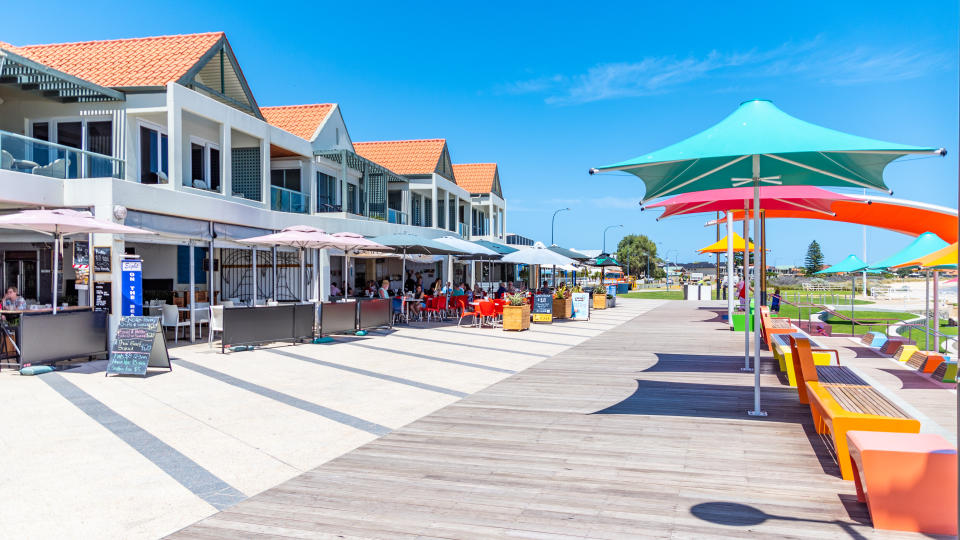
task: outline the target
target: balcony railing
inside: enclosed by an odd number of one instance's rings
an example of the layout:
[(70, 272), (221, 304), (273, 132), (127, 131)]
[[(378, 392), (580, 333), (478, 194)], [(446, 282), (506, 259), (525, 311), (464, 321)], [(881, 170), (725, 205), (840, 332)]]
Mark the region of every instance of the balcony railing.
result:
[(302, 193), (277, 186), (271, 186), (271, 210), (295, 213), (307, 213), (309, 208), (309, 198)]
[(89, 178), (101, 178), (105, 177), (124, 178), (124, 161), (113, 157), (40, 140), (0, 130), (0, 169), (15, 171), (62, 179)]
[(461, 237), (466, 238), (468, 237), (466, 225), (463, 223), (458, 223), (458, 229), (457, 231)]
[(388, 208), (388, 223), (401, 224), (405, 225), (408, 224), (408, 213)]

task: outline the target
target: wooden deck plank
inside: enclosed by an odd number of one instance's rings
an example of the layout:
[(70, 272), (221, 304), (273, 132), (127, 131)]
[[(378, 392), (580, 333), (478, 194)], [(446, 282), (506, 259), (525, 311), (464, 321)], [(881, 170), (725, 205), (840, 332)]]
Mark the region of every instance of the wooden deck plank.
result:
[(765, 357), (762, 371), (764, 419), (746, 416), (753, 403), (753, 375), (741, 373), (743, 336), (722, 330), (713, 312), (691, 303), (671, 302), (633, 320), (250, 499), (174, 534), (172, 538), (301, 537), (486, 539), (491, 538), (743, 538), (750, 537), (835, 538), (856, 535), (866, 538), (920, 538), (916, 535), (873, 531), (862, 504), (856, 503), (853, 484), (842, 480), (826, 448), (811, 426), (808, 408), (798, 403), (796, 390), (780, 385), (772, 359)]

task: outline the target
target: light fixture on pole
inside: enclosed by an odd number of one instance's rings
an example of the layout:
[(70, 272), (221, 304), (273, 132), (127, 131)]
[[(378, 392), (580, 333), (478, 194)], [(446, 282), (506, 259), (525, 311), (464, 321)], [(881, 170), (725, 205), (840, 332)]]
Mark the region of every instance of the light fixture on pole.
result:
[(551, 245), (555, 245), (554, 238), (555, 225), (555, 221), (556, 215), (560, 212), (565, 211), (569, 211), (572, 209), (568, 207), (569, 208), (563, 208), (556, 210), (553, 214), (551, 222)]
[(603, 236), (603, 246), (602, 253), (607, 253), (607, 252), (605, 248), (606, 234), (609, 229), (614, 228), (621, 228), (624, 226), (621, 224), (617, 225), (615, 225), (609, 226), (604, 229)]

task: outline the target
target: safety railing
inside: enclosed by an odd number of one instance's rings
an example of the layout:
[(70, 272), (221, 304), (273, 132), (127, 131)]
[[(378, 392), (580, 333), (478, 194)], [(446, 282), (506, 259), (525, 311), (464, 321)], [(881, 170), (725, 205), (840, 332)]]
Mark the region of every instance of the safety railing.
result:
[(89, 178), (102, 178), (107, 177), (124, 178), (124, 161), (110, 156), (40, 140), (0, 130), (0, 169), (8, 170), (48, 177), (64, 179)]
[(307, 213), (309, 208), (309, 198), (302, 193), (277, 186), (271, 186), (271, 210), (295, 213)]
[(388, 223), (401, 224), (405, 225), (408, 224), (408, 213), (388, 208)]

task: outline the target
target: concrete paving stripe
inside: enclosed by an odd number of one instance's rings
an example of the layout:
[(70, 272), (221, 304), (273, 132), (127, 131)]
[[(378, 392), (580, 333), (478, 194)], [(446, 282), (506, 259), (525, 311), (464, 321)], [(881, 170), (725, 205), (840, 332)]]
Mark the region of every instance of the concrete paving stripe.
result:
[(464, 366), (491, 371), (513, 374), (517, 371), (473, 363), (454, 360), (393, 349), (391, 349), (369, 345), (355, 341), (347, 343), (351, 345), (396, 354), (404, 355), (427, 360), (436, 361)]
[(85, 392), (58, 373), (50, 373), (40, 376), (43, 381), (87, 415), (126, 443), (187, 489), (217, 509), (223, 510), (247, 498), (243, 493), (228, 484), (192, 460), (147, 431)]
[(456, 346), (474, 349), (479, 349), (523, 355), (531, 356), (541, 358), (549, 358), (550, 355), (516, 350), (465, 343), (458, 343), (449, 341), (425, 338), (421, 336), (407, 336), (394, 333), (392, 337), (437, 343), (449, 346)]
[(185, 360), (176, 359), (175, 363), (196, 372), (234, 386), (323, 417), (336, 422), (379, 436), (389, 433), (391, 429), (385, 426), (356, 417), (343, 412), (332, 409), (253, 383), (232, 376)]
[(403, 378), (339, 364), (329, 362), (277, 349), (262, 349), (268, 352), (307, 362), (318, 365), (371, 377), (406, 385), (422, 389), (445, 394), (458, 397), (465, 397), (469, 395), (468, 393)]

